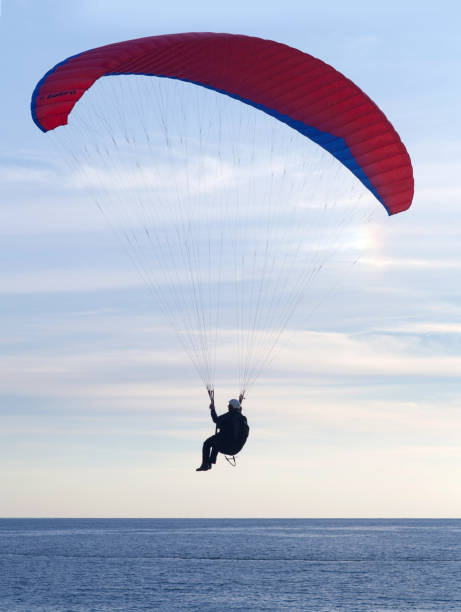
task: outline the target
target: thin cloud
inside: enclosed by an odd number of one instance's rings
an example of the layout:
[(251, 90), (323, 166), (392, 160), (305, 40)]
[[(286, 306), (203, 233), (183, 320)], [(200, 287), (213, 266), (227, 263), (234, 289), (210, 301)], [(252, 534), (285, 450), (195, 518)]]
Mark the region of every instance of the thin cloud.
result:
[(365, 256), (360, 258), (359, 264), (366, 266), (379, 267), (395, 267), (401, 269), (405, 268), (438, 269), (461, 269), (461, 260), (457, 260), (452, 258), (439, 259), (429, 258), (420, 259), (405, 257), (396, 257), (394, 258), (386, 256), (376, 257), (369, 257)]
[(4, 186), (9, 184), (25, 186), (26, 185), (40, 186), (41, 187), (49, 185), (56, 177), (52, 171), (45, 169), (26, 167), (10, 167), (0, 166), (0, 183), (4, 185)]
[(17, 295), (63, 293), (78, 293), (82, 292), (137, 288), (146, 286), (144, 280), (134, 271), (123, 271), (114, 267), (113, 269), (96, 269), (94, 267), (89, 269), (81, 268), (74, 270), (65, 269), (57, 270), (37, 270), (33, 272), (24, 272), (12, 274), (3, 274), (0, 286), (0, 295)]

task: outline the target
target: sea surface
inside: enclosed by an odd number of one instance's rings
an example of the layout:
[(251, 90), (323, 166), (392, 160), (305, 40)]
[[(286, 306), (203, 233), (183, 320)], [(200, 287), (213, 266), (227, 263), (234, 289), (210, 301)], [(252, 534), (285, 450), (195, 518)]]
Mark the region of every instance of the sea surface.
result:
[(461, 611), (461, 520), (397, 520), (187, 519), (0, 519), (0, 612), (73, 611), (207, 611), (308, 610), (317, 611)]

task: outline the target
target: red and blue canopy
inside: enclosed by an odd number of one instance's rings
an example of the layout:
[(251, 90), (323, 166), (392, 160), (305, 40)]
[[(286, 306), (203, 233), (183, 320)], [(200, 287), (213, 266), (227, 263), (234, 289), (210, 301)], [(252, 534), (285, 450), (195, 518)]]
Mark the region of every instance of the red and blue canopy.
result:
[(172, 78), (193, 83), (225, 94), (257, 108), (283, 122), (318, 144), (338, 159), (374, 194), (391, 215), (408, 209), (412, 201), (414, 188), (412, 168), (409, 156), (397, 133), (384, 114), (370, 98), (350, 80), (326, 63), (296, 49), (273, 41), (241, 35), (210, 33), (183, 33), (142, 38), (113, 44), (86, 51), (60, 62), (39, 81), (32, 96), (31, 109), (33, 120), (44, 133), (66, 124), (74, 105), (96, 80), (103, 76), (136, 74)]

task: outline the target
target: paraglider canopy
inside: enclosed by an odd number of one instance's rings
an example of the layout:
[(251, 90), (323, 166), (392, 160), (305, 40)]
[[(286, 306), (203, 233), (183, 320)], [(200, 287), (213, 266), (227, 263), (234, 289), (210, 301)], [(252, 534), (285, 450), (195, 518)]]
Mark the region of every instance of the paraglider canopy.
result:
[(34, 121), (41, 130), (48, 131), (67, 123), (68, 115), (82, 95), (102, 76), (135, 74), (172, 78), (197, 84), (236, 98), (273, 116), (314, 141), (338, 159), (374, 194), (391, 215), (409, 209), (413, 195), (413, 176), (409, 156), (396, 131), (376, 104), (351, 81), (326, 63), (296, 49), (273, 41), (241, 35), (210, 33), (184, 33), (149, 37), (112, 44), (80, 53), (56, 65), (38, 83), (32, 97), (31, 110)]

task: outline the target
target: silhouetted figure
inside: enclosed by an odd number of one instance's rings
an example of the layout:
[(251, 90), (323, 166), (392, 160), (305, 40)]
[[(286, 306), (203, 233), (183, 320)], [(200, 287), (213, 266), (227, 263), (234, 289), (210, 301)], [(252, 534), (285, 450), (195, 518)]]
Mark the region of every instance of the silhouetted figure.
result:
[(216, 423), (217, 433), (206, 440), (203, 445), (202, 456), (202, 465), (195, 471), (205, 471), (211, 469), (212, 465), (215, 464), (218, 452), (228, 455), (235, 455), (242, 449), (247, 439), (249, 432), (249, 428), (246, 417), (242, 415), (241, 403), (244, 395), (240, 395), (239, 400), (235, 399), (230, 400), (228, 406), (228, 412), (222, 415), (218, 416), (215, 409), (214, 402), (214, 393), (211, 389), (209, 393), (211, 401), (210, 410), (211, 417), (214, 423)]

